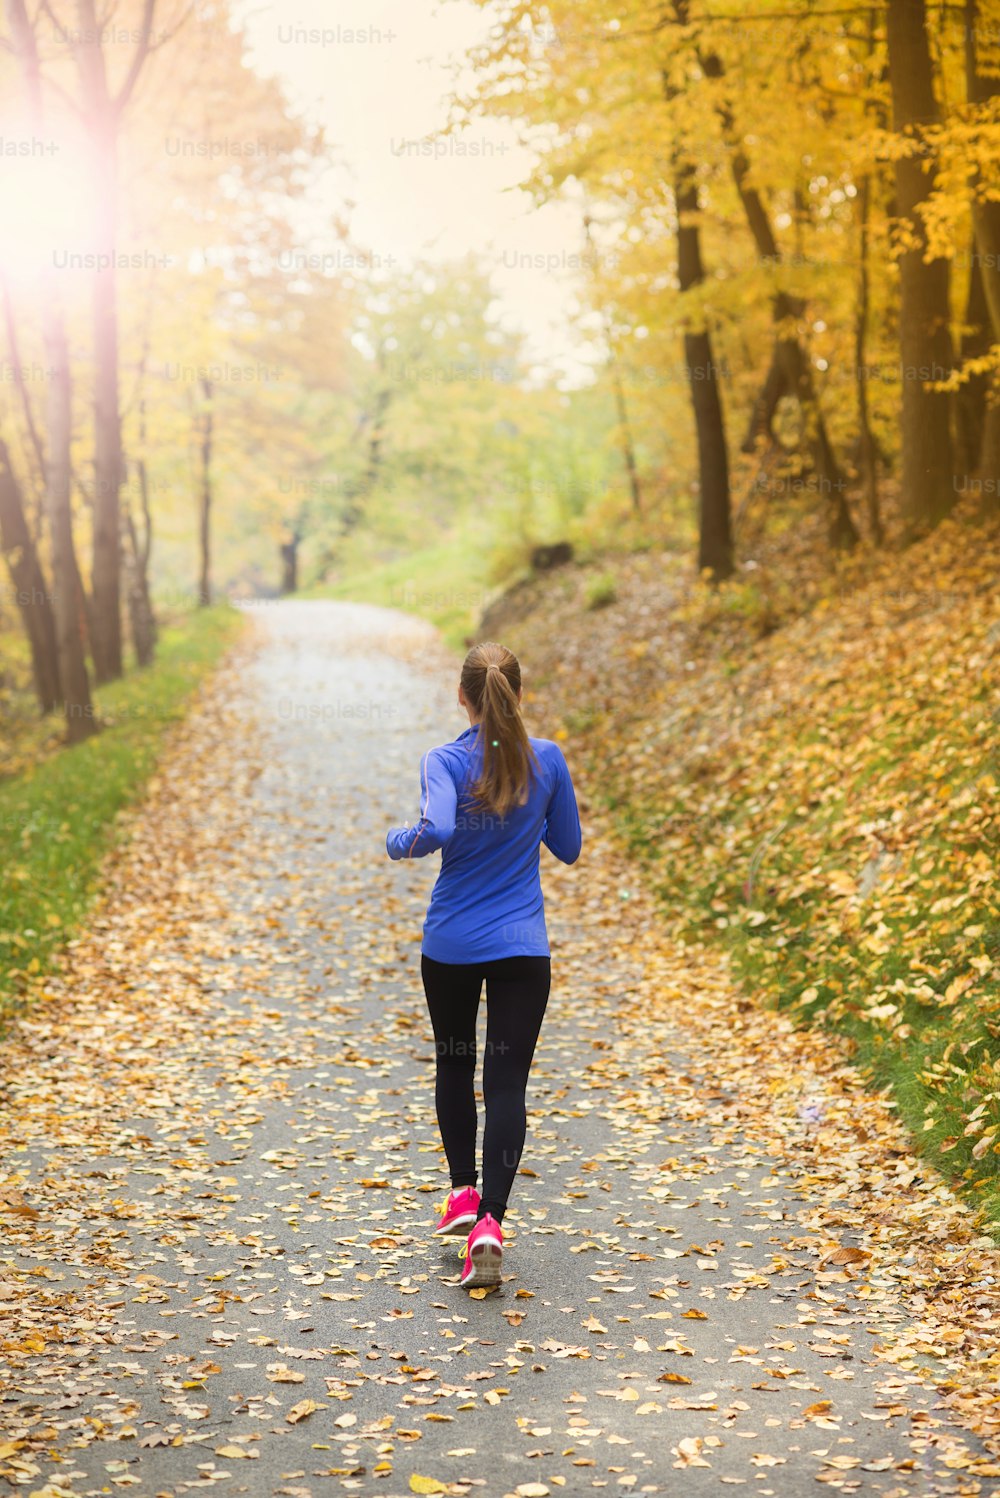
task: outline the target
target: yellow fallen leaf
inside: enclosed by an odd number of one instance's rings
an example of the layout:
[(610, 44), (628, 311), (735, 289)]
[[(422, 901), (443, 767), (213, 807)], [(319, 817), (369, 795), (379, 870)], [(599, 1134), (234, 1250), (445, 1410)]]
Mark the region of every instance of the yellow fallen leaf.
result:
[(0, 1196), (0, 1213), (23, 1217), (29, 1220), (37, 1220), (40, 1214), (37, 1210), (30, 1206), (20, 1197)]
[(975, 974), (965, 974), (953, 979), (948, 986), (941, 1002), (949, 1005), (955, 1002), (975, 981)]
[(299, 1402), (290, 1409), (285, 1416), (286, 1422), (293, 1425), (308, 1417), (317, 1410), (326, 1407), (308, 1398)]
[(414, 1474), (410, 1476), (409, 1484), (411, 1491), (421, 1494), (440, 1494), (446, 1492), (448, 1485), (436, 1479), (418, 1474)]
[(832, 1253), (826, 1256), (820, 1261), (821, 1265), (827, 1263), (842, 1264), (862, 1262), (870, 1258), (870, 1253), (853, 1247), (846, 1246), (839, 1248)]
[(681, 1439), (673, 1450), (677, 1453), (678, 1460), (673, 1463), (673, 1467), (698, 1466), (709, 1467), (710, 1463), (700, 1455), (703, 1442), (702, 1437), (686, 1437)]

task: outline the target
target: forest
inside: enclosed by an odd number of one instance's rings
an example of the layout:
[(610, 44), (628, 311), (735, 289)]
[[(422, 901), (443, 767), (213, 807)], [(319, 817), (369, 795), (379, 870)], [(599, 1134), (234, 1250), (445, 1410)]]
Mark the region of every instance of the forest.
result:
[(488, 257), (394, 267), (352, 238), (348, 212), (318, 224), (299, 214), (337, 150), (290, 107), (279, 82), (247, 68), (245, 34), (225, 4), (155, 0), (117, 7), (111, 28), (93, 5), (36, 8), (14, 0), (6, 7), (4, 169), (10, 230), (3, 268), (5, 368), (0, 484), (5, 704), (19, 717), (28, 683), (42, 712), (60, 717), (70, 742), (98, 731), (91, 690), (155, 655), (158, 609), (343, 581), (353, 569), (404, 557), (424, 538), (470, 537), (494, 559), (488, 583), (509, 580), (535, 545), (568, 537), (586, 546), (622, 534), (688, 549), (701, 576), (715, 585), (736, 573), (765, 535), (808, 534), (818, 554), (910, 544), (952, 512), (994, 515), (1000, 486), (1000, 413), (995, 399), (1000, 318), (1000, 205), (997, 182), (1000, 10), (990, 0), (850, 6), (818, 3), (569, 5), (483, 4), (490, 24), (434, 145), (454, 149), (485, 115), (509, 120), (537, 163), (522, 186), (538, 204), (562, 197), (578, 212), (579, 331), (595, 356), (583, 384), (530, 364), (521, 336), (498, 320)]

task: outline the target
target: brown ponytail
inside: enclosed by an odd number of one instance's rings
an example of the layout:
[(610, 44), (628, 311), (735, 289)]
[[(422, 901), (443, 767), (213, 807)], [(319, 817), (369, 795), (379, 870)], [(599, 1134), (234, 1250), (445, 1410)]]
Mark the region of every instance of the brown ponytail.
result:
[(518, 695), (521, 684), (520, 666), (516, 656), (504, 646), (486, 641), (472, 647), (464, 661), (460, 681), (465, 699), (479, 718), (479, 739), (483, 750), (482, 772), (472, 788), (473, 800), (502, 817), (514, 804), (523, 805), (527, 799), (531, 776), (540, 769), (521, 716)]

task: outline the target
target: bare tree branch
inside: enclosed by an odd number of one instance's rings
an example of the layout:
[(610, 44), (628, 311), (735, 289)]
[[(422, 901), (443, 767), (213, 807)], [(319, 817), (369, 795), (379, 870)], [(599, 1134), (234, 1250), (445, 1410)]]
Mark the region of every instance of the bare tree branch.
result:
[(28, 432), (35, 455), (42, 484), (46, 482), (46, 463), (44, 445), (35, 422), (29, 394), (20, 360), (19, 342), (9, 284), (4, 275), (2, 286), (5, 325), (13, 373), (13, 381), (18, 392)]
[(156, 8), (156, 0), (145, 0), (140, 35), (127, 76), (112, 106), (116, 114), (121, 114), (127, 105), (150, 52), (153, 22)]

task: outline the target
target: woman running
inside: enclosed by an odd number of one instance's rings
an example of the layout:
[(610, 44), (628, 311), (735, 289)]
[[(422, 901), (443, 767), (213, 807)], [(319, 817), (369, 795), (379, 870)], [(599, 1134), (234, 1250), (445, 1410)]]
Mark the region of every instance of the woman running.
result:
[[(539, 871), (541, 842), (564, 863), (573, 864), (581, 853), (582, 835), (573, 783), (560, 746), (549, 739), (529, 738), (521, 714), (521, 673), (517, 657), (502, 645), (487, 641), (471, 648), (462, 666), (457, 701), (468, 713), (470, 726), (453, 741), (426, 751), (421, 760), (421, 815), (417, 824), (388, 830), (385, 849), (393, 861), (420, 857), (442, 848), (442, 860), (423, 926), (421, 973), (436, 1045), (436, 1110), (452, 1184), (435, 1232), (442, 1235), (468, 1233), (460, 1282), (468, 1288), (500, 1282), (503, 1237), (501, 1225), (526, 1136), (526, 1084), (550, 989), (550, 956)], [(487, 992), (487, 1034), (483, 1076), (486, 1116), (483, 1145), (483, 1195), (477, 1192), (476, 1021), (484, 978)]]

